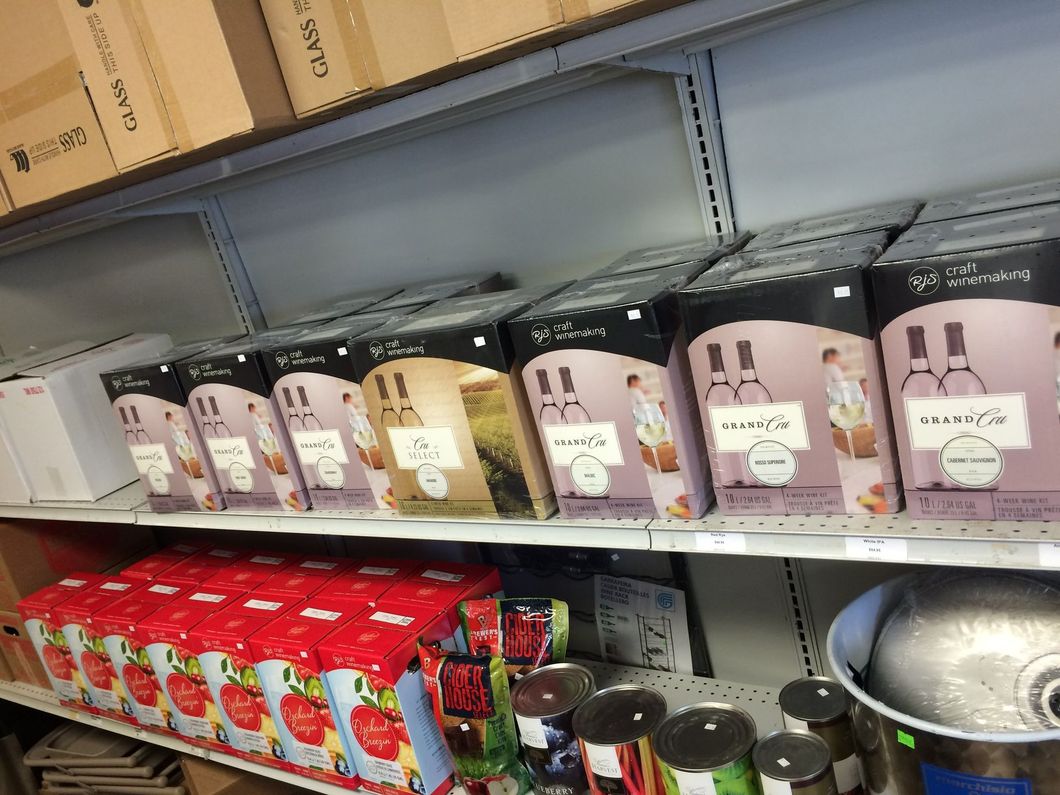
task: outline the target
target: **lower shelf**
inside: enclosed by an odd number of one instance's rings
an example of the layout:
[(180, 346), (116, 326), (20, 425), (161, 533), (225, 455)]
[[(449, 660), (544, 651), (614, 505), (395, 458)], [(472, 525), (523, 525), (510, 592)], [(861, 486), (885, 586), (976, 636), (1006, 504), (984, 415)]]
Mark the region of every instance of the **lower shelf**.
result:
[[(753, 717), (760, 737), (783, 726), (777, 698), (779, 690), (712, 679), (595, 662), (577, 661), (592, 670), (599, 688), (621, 683), (632, 683), (648, 685), (658, 690), (666, 699), (670, 710), (689, 704), (705, 701), (718, 701), (740, 706)], [(102, 729), (250, 772), (327, 795), (349, 794), (350, 790), (250, 762), (230, 755), (196, 747), (178, 738), (158, 734), (104, 717), (86, 714), (60, 705), (52, 691), (18, 682), (0, 682), (0, 699), (19, 704)], [(462, 788), (456, 787), (453, 795), (463, 794)]]

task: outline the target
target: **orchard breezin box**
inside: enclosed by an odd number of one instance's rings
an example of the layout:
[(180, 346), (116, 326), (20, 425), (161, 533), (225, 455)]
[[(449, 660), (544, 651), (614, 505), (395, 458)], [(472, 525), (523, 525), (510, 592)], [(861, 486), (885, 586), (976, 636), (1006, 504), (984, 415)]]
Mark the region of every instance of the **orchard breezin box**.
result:
[(280, 407), (270, 400), (268, 380), (257, 351), (260, 343), (249, 337), (180, 361), (175, 366), (182, 386), (188, 397), (188, 413), (193, 421), (200, 422), (203, 442), (212, 462), (228, 508), (232, 510), (270, 510), (303, 511), (309, 506), (305, 484), (290, 445), (290, 440)]
[(500, 292), (492, 306), (461, 307), (459, 300), (446, 301), (372, 331), (352, 341), (356, 369), (400, 512), (412, 515), (546, 518), (554, 509), (553, 494), (505, 321), (525, 311), (530, 302), (507, 303)]
[(611, 279), (599, 279), (579, 283), (507, 323), (523, 370), (530, 405), (550, 466), (560, 509), (564, 516), (597, 518), (700, 517), (712, 502), (705, 448), (691, 392), (685, 341), (677, 305), (676, 290), (708, 267), (705, 261)]
[(261, 355), (271, 383), (271, 399), (284, 413), (280, 415), (287, 428), (314, 506), (323, 509), (391, 509), (396, 507), (373, 424), (355, 373), (347, 340), (383, 324), (384, 319), (363, 319), (353, 315), (317, 328), (297, 330), (263, 346)]
[(829, 250), (790, 259), (779, 257), (782, 248), (727, 257), (680, 293), (696, 396), (702, 418), (719, 509), (726, 514), (854, 514), (895, 512), (900, 504), (891, 426), (873, 319), (868, 267), (882, 252), (883, 236), (861, 247), (829, 245)]
[(192, 511), (220, 511), (225, 506), (216, 475), (203, 442), (201, 425), (187, 407), (187, 396), (177, 377), (175, 362), (231, 340), (216, 339), (179, 346), (161, 355), (142, 360), (121, 369), (102, 373), (100, 377), (152, 510), (156, 512)]
[(1060, 425), (1057, 420), (1060, 388), (1060, 205), (1047, 205), (916, 226), (901, 237), (874, 267), (873, 274), (884, 356), (909, 511), (914, 518), (1029, 520), (1060, 520)]

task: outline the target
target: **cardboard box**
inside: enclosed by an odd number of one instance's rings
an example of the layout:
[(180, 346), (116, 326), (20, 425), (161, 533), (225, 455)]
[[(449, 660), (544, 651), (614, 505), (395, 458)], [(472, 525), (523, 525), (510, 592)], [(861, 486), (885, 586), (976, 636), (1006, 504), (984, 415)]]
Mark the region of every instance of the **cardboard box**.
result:
[(444, 8), (439, 0), (349, 0), (349, 7), (353, 17), (359, 49), (364, 60), (372, 87), (377, 90), (388, 87), (407, 84), (410, 88), (424, 81), (425, 76), (457, 63), (457, 54), (450, 35)]
[(353, 789), (361, 785), (353, 757), (342, 734), (337, 730), (332, 709), (333, 700), (322, 674), (322, 662), (317, 648), (325, 637), (346, 622), (333, 623), (295, 614), (305, 607), (299, 606), (250, 636), (247, 642), (254, 656), (256, 673), (272, 715), (280, 717), (276, 724), (283, 747), (296, 772), (318, 780)]
[(18, 613), (10, 611), (0, 611), (0, 652), (10, 670), (13, 680), (44, 688), (50, 688), (50, 680), (37, 654), (29, 632)]
[(256, 795), (311, 795), (311, 789), (305, 789), (226, 765), (180, 754), (180, 762), (184, 775), (184, 786), (188, 789), (189, 795), (245, 795), (249, 793)]
[[(95, 525), (92, 533), (86, 533), (85, 528), (77, 523), (19, 521), (0, 521), (0, 610), (14, 611), (20, 600), (44, 587), (70, 575), (74, 571), (104, 570), (143, 551), (154, 542), (149, 528), (126, 525), (117, 526)], [(107, 538), (107, 543), (100, 543), (100, 538)]]
[[(409, 611), (406, 617), (371, 611), (326, 637), (319, 647), (325, 678), (334, 698), (332, 705), (338, 725), (342, 727), (366, 790), (385, 795), (442, 795), (452, 787), (452, 762), (433, 712), (422, 707), (428, 700), (417, 656), (417, 640), (427, 643), (444, 641), (446, 633), (439, 613)], [(403, 621), (403, 629), (382, 619)], [(405, 772), (413, 770), (418, 782)]]
[(364, 320), (355, 315), (315, 329), (297, 330), (262, 345), (261, 357), (271, 384), (271, 402), (281, 407), (302, 474), (308, 487), (312, 504), (318, 509), (393, 510), (397, 507), (362, 392), (347, 345), (348, 340), (382, 324), (384, 319)]
[(135, 480), (137, 476), (124, 439), (114, 424), (109, 398), (99, 385), (99, 373), (162, 351), (171, 346), (168, 334), (134, 334), (60, 360), (21, 370), (18, 377), (6, 382), (0, 396), (0, 410), (9, 440), (14, 448), (32, 492), (39, 499), (70, 500), (96, 500)]
[(12, 0), (4, 6), (3, 45), (0, 52), (0, 172), (15, 207), (24, 207), (115, 176), (117, 172), (91, 101), (80, 79), (78, 59), (55, 0)]
[(209, 407), (213, 430), (203, 434), (206, 447), (218, 476), (229, 510), (272, 510), (303, 511), (309, 506), (309, 495), (292, 449), (287, 425), (280, 419), (286, 415), (269, 396), (271, 388), (257, 349), (260, 345), (250, 340), (242, 340), (178, 362), (175, 367), (190, 402)]
[(369, 74), (360, 50), (350, 10), (346, 0), (321, 0), (312, 4), (287, 0), (259, 0), (295, 113), (299, 117), (312, 115), (371, 91)]
[(449, 31), (458, 59), (463, 60), (475, 58), (498, 49), (531, 49), (545, 46), (556, 39), (555, 34), (570, 23), (588, 17), (588, 10), (582, 3), (557, 0), (442, 0)]
[(127, 0), (132, 10), (181, 152), (187, 152), (236, 136), (292, 122), (293, 113), (260, 7), (255, 0), (183, 0), (179, 3), (161, 3), (150, 0)]
[(195, 653), (221, 720), (226, 738), (238, 756), (280, 769), (289, 769), (285, 750), (256, 672), (246, 639), (272, 622), (276, 616), (267, 614), (254, 616), (228, 609), (198, 624), (188, 635), (189, 649)]
[(873, 312), (868, 270), (886, 245), (886, 232), (855, 235), (848, 245), (826, 253), (802, 251), (798, 257), (781, 258), (788, 248), (804, 250), (815, 243), (751, 252), (724, 259), (679, 293), (693, 377), (719, 508), (725, 514), (876, 514), (896, 512), (901, 506), (896, 450)]
[(872, 277), (886, 373), (908, 508), (913, 519), (1060, 520), (1060, 472), (1056, 465), (1060, 436), (1057, 420), (1056, 342), (1060, 333), (1060, 291), (1054, 278), (1060, 263), (1060, 205), (1052, 204), (916, 225), (901, 236), (874, 265)]
[(126, 0), (97, 0), (91, 3), (59, 2), (58, 6), (77, 57), (84, 84), (102, 129), (116, 167), (121, 172), (177, 153), (176, 138), (132, 11), (132, 4)]
[(612, 278), (581, 282), (507, 323), (515, 349), (524, 367), (522, 374), (542, 447), (546, 452), (561, 513), (569, 518), (699, 518), (710, 506), (709, 467), (694, 395), (690, 391), (687, 351), (678, 310), (676, 290), (707, 268), (706, 260)]
[(23, 621), (37, 655), (45, 670), (48, 682), (61, 704), (88, 712), (96, 712), (88, 698), (84, 681), (72, 660), (71, 652), (54, 612), (56, 607), (78, 593), (89, 590), (104, 578), (93, 573), (72, 572), (69, 576), (58, 582), (41, 589), (21, 600), (16, 607)]

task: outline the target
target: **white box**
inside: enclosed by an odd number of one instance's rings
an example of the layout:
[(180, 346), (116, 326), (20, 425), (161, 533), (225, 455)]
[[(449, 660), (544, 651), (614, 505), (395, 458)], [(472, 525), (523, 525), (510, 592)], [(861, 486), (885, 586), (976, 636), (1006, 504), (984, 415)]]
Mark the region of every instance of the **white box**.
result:
[[(0, 502), (30, 503), (35, 499), (30, 488), (17, 455), (8, 438), (2, 415), (0, 413)], [(20, 371), (72, 355), (93, 347), (95, 343), (84, 341), (75, 341), (53, 349), (32, 352), (20, 357), (0, 359), (0, 400), (5, 399), (10, 388), (9, 383), (2, 383)]]
[(133, 334), (62, 359), (19, 370), (18, 377), (4, 383), (4, 397), (0, 401), (0, 416), (33, 498), (39, 500), (95, 500), (135, 480), (137, 475), (123, 438), (112, 417), (110, 402), (99, 380), (100, 373), (168, 350), (172, 345), (167, 334)]

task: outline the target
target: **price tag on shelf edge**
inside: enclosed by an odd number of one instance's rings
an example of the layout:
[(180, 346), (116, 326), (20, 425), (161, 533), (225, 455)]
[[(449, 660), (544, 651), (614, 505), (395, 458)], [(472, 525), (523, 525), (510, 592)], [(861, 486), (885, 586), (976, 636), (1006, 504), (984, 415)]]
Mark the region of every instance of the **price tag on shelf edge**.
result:
[(707, 531), (695, 533), (695, 545), (697, 550), (707, 552), (732, 553), (745, 553), (747, 549), (746, 537), (744, 533), (736, 532), (723, 532)]
[(908, 547), (906, 539), (898, 538), (886, 538), (850, 536), (845, 538), (846, 548), (846, 557), (850, 559), (874, 561), (886, 561), (903, 562), (908, 560)]
[(1043, 542), (1038, 545), (1039, 555), (1039, 564), (1044, 568), (1060, 569), (1060, 542)]

